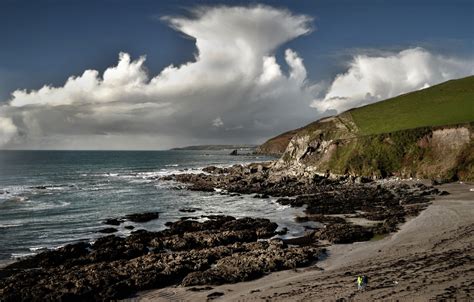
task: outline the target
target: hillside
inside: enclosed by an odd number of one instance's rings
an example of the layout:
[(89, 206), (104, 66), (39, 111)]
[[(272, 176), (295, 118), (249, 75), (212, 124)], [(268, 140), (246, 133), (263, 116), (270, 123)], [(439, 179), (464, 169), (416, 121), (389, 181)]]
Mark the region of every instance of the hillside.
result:
[[(364, 135), (386, 133), (407, 129), (465, 123), (474, 121), (474, 76), (445, 82), (429, 88), (409, 93), (362, 107), (349, 110), (335, 117), (340, 118), (351, 124), (353, 135)], [(301, 128), (287, 132), (270, 139), (257, 148), (257, 152), (274, 155), (282, 155), (291, 139), (298, 132), (310, 132), (319, 127), (319, 120)]]
[(385, 133), (428, 126), (450, 125), (474, 121), (474, 75), (461, 79), (448, 81), (432, 87), (402, 95), (380, 102), (359, 108), (353, 109), (349, 111), (361, 134), (372, 134)]
[[(350, 110), (336, 116), (321, 119), (297, 130), (288, 141), (287, 146), (275, 166), (275, 170), (284, 170), (297, 175), (309, 175), (317, 173), (352, 174), (374, 177), (383, 177), (393, 175), (404, 177), (433, 178), (445, 180), (474, 180), (474, 76), (450, 81), (426, 89), (410, 93), (363, 107)], [(283, 140), (289, 137), (288, 132), (278, 137), (278, 148), (282, 150)], [(265, 148), (269, 150), (276, 137), (264, 144)]]
[(263, 144), (257, 147), (256, 153), (274, 156), (280, 156), (285, 150), (288, 144), (291, 139), (298, 131), (303, 128), (292, 130), (279, 135), (275, 137), (270, 139)]

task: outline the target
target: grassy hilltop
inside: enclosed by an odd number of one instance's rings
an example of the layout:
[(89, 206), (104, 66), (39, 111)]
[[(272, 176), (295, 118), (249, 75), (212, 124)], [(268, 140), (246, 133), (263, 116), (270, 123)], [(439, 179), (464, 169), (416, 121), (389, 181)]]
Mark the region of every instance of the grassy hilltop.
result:
[(413, 177), (474, 180), (474, 145), (472, 140), (474, 125), (474, 75), (466, 78), (450, 81), (422, 90), (406, 94), (377, 103), (350, 110), (336, 116), (322, 119), (296, 130), (291, 137), (286, 133), (271, 139), (257, 149), (264, 154), (266, 150), (281, 154), (280, 167), (304, 169), (309, 167), (313, 170), (321, 172), (329, 170), (334, 173), (353, 173), (361, 175), (376, 176), (399, 175), (405, 177)]
[[(405, 94), (373, 104), (349, 110), (337, 116), (341, 121), (345, 121), (347, 125), (352, 126), (354, 135), (365, 135), (387, 133), (403, 130), (424, 127), (440, 126), (467, 123), (474, 121), (474, 75), (465, 78), (449, 81), (421, 90)], [(257, 152), (275, 155), (282, 155), (292, 137), (298, 133), (309, 132), (320, 126), (319, 120), (298, 129), (292, 130), (272, 138), (257, 148)]]
[(458, 124), (474, 121), (474, 75), (461, 79), (448, 81), (438, 85), (425, 89), (413, 92), (366, 106), (350, 110), (349, 111), (355, 123), (359, 129), (359, 133), (363, 135), (385, 133), (428, 126), (436, 126)]

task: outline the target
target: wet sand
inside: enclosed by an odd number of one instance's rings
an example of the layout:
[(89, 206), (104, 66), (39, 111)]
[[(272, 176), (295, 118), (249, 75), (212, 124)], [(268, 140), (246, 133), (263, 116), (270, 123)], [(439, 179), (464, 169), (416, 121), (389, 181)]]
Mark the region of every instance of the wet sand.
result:
[[(177, 286), (141, 293), (133, 300), (144, 301), (205, 301), (213, 295), (217, 301), (318, 301), (353, 300), (357, 301), (386, 300), (419, 301), (453, 299), (460, 301), (473, 301), (474, 294), (474, 192), (470, 191), (474, 184), (453, 183), (439, 186), (439, 189), (449, 191), (450, 195), (437, 197), (429, 207), (418, 216), (403, 224), (398, 232), (379, 240), (351, 244), (330, 246), (327, 258), (308, 268), (274, 273), (254, 281), (213, 287), (198, 291), (192, 291), (188, 288)], [(366, 274), (369, 278), (369, 285), (363, 293), (356, 290), (355, 279), (358, 274)]]

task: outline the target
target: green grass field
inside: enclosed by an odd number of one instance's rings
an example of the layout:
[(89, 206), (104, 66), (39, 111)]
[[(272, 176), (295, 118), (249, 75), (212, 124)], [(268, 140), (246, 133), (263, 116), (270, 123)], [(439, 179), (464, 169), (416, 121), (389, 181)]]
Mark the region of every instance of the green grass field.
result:
[(385, 133), (401, 130), (429, 126), (438, 126), (464, 123), (474, 121), (474, 76), (464, 78), (450, 81), (422, 90), (403, 95), (380, 102), (351, 110), (349, 111), (355, 123), (359, 129), (359, 133), (363, 135)]

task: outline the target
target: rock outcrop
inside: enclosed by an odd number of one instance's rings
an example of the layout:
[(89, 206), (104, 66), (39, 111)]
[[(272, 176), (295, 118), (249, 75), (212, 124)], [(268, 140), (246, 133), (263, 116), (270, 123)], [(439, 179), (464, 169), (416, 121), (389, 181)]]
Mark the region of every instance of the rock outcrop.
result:
[[(312, 240), (305, 239), (301, 240), (312, 243), (316, 240), (325, 240), (331, 243), (344, 243), (368, 240), (375, 234), (384, 234), (396, 231), (399, 225), (404, 222), (407, 216), (416, 216), (422, 210), (427, 207), (432, 196), (446, 194), (438, 189), (420, 184), (403, 184), (396, 182), (389, 182), (383, 183), (373, 181), (369, 178), (348, 176), (320, 176), (316, 174), (311, 177), (299, 177), (290, 175), (272, 168), (272, 163), (256, 163), (245, 166), (237, 165), (228, 168), (208, 167), (204, 169), (207, 173), (195, 174), (180, 174), (163, 177), (162, 181), (172, 180), (188, 184), (187, 188), (191, 190), (213, 192), (217, 189), (223, 194), (254, 194), (255, 198), (281, 197), (275, 202), (294, 207), (305, 207), (306, 216), (297, 217), (297, 221), (316, 221), (328, 227), (323, 232), (315, 233)], [(349, 219), (360, 219), (368, 221), (368, 226), (358, 226), (350, 223)]]
[(112, 235), (100, 238), (93, 243), (81, 242), (43, 253), (20, 261), (0, 270), (0, 301), (107, 301), (126, 298), (137, 291), (164, 287), (176, 284), (189, 285), (232, 283), (254, 279), (270, 272), (308, 265), (317, 260), (324, 250), (316, 246), (289, 247), (280, 240), (262, 240), (274, 236), (277, 225), (266, 219), (244, 218), (238, 219), (228, 216), (209, 216), (207, 221), (201, 222), (186, 220), (169, 223), (169, 228), (160, 232), (151, 232), (140, 230), (125, 238)]
[(389, 176), (409, 177), (448, 180), (474, 180), (474, 123), (451, 126), (419, 128), (365, 136), (357, 135), (357, 131), (339, 118), (323, 120), (310, 131), (302, 132), (295, 135), (290, 142), (285, 152), (275, 165), (273, 169), (285, 171), (295, 176), (304, 176), (327, 173), (339, 174), (362, 175), (374, 178), (383, 178)]

